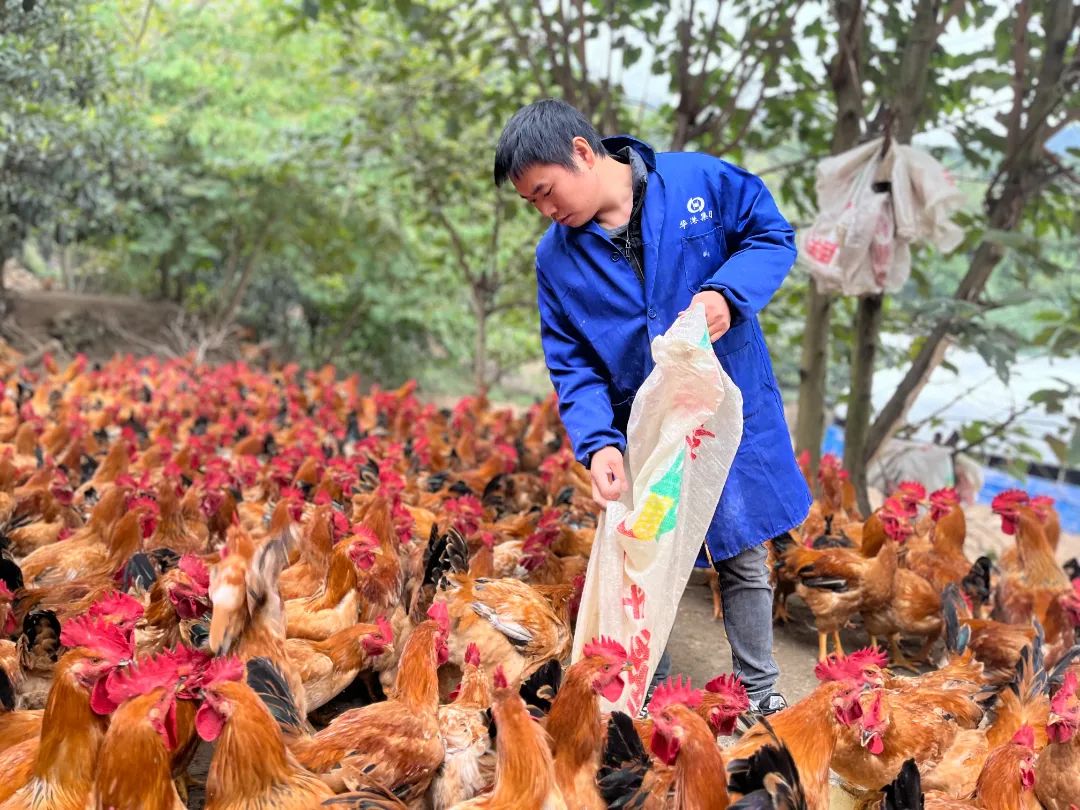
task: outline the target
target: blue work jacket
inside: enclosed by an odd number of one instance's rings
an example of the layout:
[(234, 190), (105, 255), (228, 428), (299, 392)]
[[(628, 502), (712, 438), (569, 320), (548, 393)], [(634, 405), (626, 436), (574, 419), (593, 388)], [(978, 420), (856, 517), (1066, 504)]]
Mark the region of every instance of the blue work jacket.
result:
[(642, 218), (644, 282), (595, 221), (576, 229), (553, 223), (537, 245), (536, 264), (542, 345), (562, 418), (578, 461), (587, 466), (593, 453), (609, 445), (625, 451), (627, 423), (633, 398), (652, 369), (651, 340), (666, 331), (698, 291), (715, 289), (724, 295), (731, 309), (731, 329), (713, 344), (720, 363), (743, 393), (743, 437), (706, 539), (707, 554), (713, 561), (727, 559), (801, 524), (808, 512), (812, 497), (795, 460), (778, 387), (757, 315), (784, 280), (796, 257), (792, 228), (780, 213), (764, 183), (753, 174), (717, 158), (699, 153), (655, 153), (647, 144), (622, 136), (603, 140), (610, 153), (630, 144), (648, 165), (648, 180)]

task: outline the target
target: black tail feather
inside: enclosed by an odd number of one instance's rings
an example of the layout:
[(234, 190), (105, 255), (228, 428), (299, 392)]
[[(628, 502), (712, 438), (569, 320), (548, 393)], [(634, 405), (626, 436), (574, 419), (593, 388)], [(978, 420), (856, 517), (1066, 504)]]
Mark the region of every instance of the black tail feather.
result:
[(47, 609), (30, 611), (24, 618), (20, 642), (25, 644), (27, 649), (36, 649), (47, 652), (51, 660), (56, 661), (59, 654), (60, 646), (61, 624), (55, 612)]
[(958, 614), (959, 590), (955, 583), (951, 583), (944, 589), (942, 601), (943, 607), (944, 631), (946, 648), (952, 655), (959, 655), (963, 653), (967, 646), (970, 636), (970, 631), (967, 627), (960, 624)]
[(992, 562), (988, 557), (982, 556), (977, 559), (968, 573), (961, 581), (961, 587), (972, 601), (973, 605), (980, 606), (986, 604), (989, 600), (991, 592), (991, 576)]
[(267, 707), (284, 732), (294, 733), (304, 730), (307, 726), (305, 719), (301, 716), (295, 700), (283, 675), (276, 665), (268, 658), (256, 657), (248, 660), (246, 668), (247, 672), (246, 683), (256, 692)]
[(560, 689), (562, 676), (562, 667), (559, 661), (551, 658), (522, 683), (519, 692), (531, 716), (538, 718), (546, 717), (550, 710), (552, 702)]
[(0, 579), (13, 594), (20, 589), (24, 587), (24, 578), (20, 567), (13, 559), (4, 554), (0, 554)]
[(913, 758), (905, 761), (896, 779), (884, 788), (881, 810), (920, 810), (924, 807), (920, 773)]
[(624, 808), (628, 810), (637, 810), (643, 806), (648, 798), (648, 791), (642, 791), (645, 776), (651, 766), (650, 758), (635, 730), (631, 718), (624, 713), (616, 711), (610, 715), (600, 768), (597, 773), (597, 783), (601, 796), (609, 808)]
[(3, 711), (10, 712), (15, 710), (15, 691), (12, 683), (7, 673), (4, 669), (0, 668), (0, 707)]
[(741, 794), (742, 798), (730, 805), (730, 810), (807, 810), (808, 804), (801, 782), (797, 767), (787, 747), (776, 735), (767, 718), (762, 717), (760, 721), (769, 733), (774, 742), (760, 748), (748, 758), (735, 760), (727, 765), (729, 792)]
[(131, 556), (123, 569), (121, 577), (121, 588), (126, 591), (133, 588), (144, 591), (149, 590), (160, 575), (160, 568), (153, 558), (147, 552), (137, 552)]
[(1047, 688), (1052, 692), (1057, 690), (1062, 684), (1064, 680), (1066, 672), (1073, 662), (1080, 658), (1080, 643), (1066, 651), (1047, 676), (1046, 683)]

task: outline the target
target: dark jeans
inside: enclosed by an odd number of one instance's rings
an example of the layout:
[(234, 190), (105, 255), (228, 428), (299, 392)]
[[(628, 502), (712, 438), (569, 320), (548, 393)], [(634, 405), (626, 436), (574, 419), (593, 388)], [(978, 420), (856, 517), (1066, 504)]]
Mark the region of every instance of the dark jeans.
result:
[[(718, 573), (722, 599), (725, 629), (732, 652), (732, 664), (734, 673), (739, 676), (754, 707), (774, 690), (779, 671), (773, 656), (772, 594), (766, 562), (767, 549), (763, 544), (744, 551), (732, 558), (715, 562), (714, 567)], [(671, 659), (666, 649), (659, 662), (650, 690), (670, 675)]]

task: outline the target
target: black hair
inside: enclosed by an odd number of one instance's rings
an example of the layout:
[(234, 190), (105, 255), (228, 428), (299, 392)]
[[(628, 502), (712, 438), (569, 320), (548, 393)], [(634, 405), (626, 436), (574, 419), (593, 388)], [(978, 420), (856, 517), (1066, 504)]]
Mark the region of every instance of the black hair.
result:
[(558, 165), (571, 170), (575, 169), (572, 144), (574, 137), (583, 137), (598, 157), (607, 155), (598, 132), (581, 112), (562, 100), (549, 98), (534, 102), (520, 109), (510, 118), (499, 139), (496, 149), (494, 167), (494, 182), (500, 187), (507, 179), (516, 180), (533, 166), (544, 164)]

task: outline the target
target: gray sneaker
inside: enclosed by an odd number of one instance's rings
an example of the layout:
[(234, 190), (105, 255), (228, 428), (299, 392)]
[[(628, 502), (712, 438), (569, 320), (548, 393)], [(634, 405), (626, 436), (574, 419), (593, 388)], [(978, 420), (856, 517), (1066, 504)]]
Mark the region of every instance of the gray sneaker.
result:
[(771, 715), (788, 708), (788, 704), (783, 695), (777, 692), (772, 692), (759, 702), (751, 701), (750, 707), (747, 712), (742, 715), (739, 720), (740, 727), (736, 728), (736, 734), (739, 736), (755, 724), (763, 717)]

